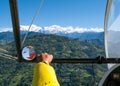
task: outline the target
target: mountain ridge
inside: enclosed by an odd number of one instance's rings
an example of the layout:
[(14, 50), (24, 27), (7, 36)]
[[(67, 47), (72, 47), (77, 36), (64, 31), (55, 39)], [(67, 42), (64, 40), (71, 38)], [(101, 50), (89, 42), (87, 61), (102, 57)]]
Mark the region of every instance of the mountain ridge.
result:
[[(96, 28), (98, 27), (92, 28), (85, 28), (79, 27), (65, 26), (63, 27), (58, 25), (54, 25), (42, 27), (38, 26), (33, 24), (33, 26), (32, 24), (30, 28), (28, 25), (20, 25), (20, 30), (23, 31), (28, 31), (29, 28), (29, 31), (38, 32), (45, 33), (43, 32), (56, 33), (62, 32), (63, 33), (72, 33), (76, 32), (80, 33), (89, 32), (102, 32), (105, 30), (102, 28)], [(0, 32), (8, 32), (6, 31), (12, 32), (13, 31), (12, 28), (0, 28)]]
[[(42, 34), (56, 34), (56, 35), (69, 37), (74, 39), (75, 38), (86, 39), (84, 40), (96, 39), (103, 38), (104, 33), (102, 28), (88, 28), (90, 29), (86, 28), (82, 28), (76, 27), (75, 28), (71, 26), (63, 27), (62, 27), (58, 25), (53, 25), (45, 27), (41, 27), (34, 25), (32, 25), (30, 30), (28, 31), (34, 33), (35, 35), (35, 33), (39, 34), (37, 33)], [(21, 25), (20, 27), (21, 33), (21, 35), (25, 35), (25, 34), (28, 30), (29, 26), (27, 26)], [(0, 31), (0, 34), (1, 32), (0, 38), (3, 32), (4, 33), (10, 32), (8, 33), (12, 32), (11, 33), (13, 32), (12, 29), (7, 28)]]

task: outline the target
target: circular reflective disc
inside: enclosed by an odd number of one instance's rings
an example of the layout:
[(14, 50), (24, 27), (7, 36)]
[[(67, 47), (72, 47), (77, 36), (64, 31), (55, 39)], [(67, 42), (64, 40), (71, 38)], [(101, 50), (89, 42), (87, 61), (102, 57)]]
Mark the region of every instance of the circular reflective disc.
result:
[(33, 47), (31, 46), (26, 46), (28, 47), (24, 47), (22, 51), (22, 53), (23, 59), (31, 61), (29, 60), (32, 60), (36, 57), (36, 53)]

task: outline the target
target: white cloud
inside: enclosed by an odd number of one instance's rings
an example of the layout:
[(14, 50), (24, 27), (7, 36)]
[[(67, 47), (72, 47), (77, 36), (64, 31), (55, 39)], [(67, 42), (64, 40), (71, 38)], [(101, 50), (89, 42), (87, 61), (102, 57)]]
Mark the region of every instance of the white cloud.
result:
[[(43, 27), (38, 26), (36, 25), (32, 25), (29, 31), (39, 32), (40, 31), (42, 33), (72, 33), (77, 32), (78, 33), (91, 32), (102, 32), (105, 30), (102, 28), (85, 28), (75, 27), (69, 26), (63, 27), (58, 25), (54, 25)], [(20, 30), (24, 31), (28, 31), (29, 27), (28, 25), (20, 25)], [(4, 28), (2, 29), (1, 27), (0, 32), (1, 32), (9, 30), (9, 28)]]

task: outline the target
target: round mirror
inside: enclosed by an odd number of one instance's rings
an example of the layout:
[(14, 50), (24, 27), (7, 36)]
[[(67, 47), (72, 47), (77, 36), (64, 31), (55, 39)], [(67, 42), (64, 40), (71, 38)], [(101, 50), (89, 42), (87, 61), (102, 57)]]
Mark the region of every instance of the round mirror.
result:
[(26, 46), (28, 47), (24, 47), (22, 51), (22, 55), (23, 59), (30, 61), (34, 59), (36, 56), (36, 54), (35, 49), (31, 46)]

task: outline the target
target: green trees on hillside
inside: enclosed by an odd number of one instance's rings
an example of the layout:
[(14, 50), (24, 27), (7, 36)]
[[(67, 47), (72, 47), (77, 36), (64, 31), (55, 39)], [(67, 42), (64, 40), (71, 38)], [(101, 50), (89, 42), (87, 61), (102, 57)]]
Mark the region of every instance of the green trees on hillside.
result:
[[(94, 45), (93, 42), (81, 40), (79, 39), (71, 39), (66, 37), (62, 37), (54, 35), (42, 35), (38, 36), (35, 36), (27, 38), (27, 39), (25, 42), (25, 46), (30, 45), (34, 46), (38, 54), (39, 53), (45, 52), (52, 53), (54, 56), (54, 58), (94, 58), (99, 55), (103, 55), (104, 57), (104, 48), (100, 46)], [(58, 79), (61, 85), (62, 86), (93, 86), (94, 82), (93, 73), (94, 71), (95, 73), (95, 80), (97, 84), (98, 84), (101, 78), (106, 70), (106, 65), (100, 64), (94, 64), (94, 70), (93, 72), (92, 66), (92, 64), (79, 64), (81, 63), (75, 64), (65, 64), (59, 63), (61, 64), (55, 63), (50, 64), (53, 65), (56, 71)], [(32, 82), (33, 72), (33, 70), (35, 63), (23, 63), (25, 62), (20, 63), (0, 57), (0, 86), (30, 86)], [(8, 50), (9, 52), (10, 53), (15, 54), (16, 52), (14, 43), (10, 43), (9, 45), (3, 46), (3, 48)], [(97, 41), (94, 42), (97, 43)]]

